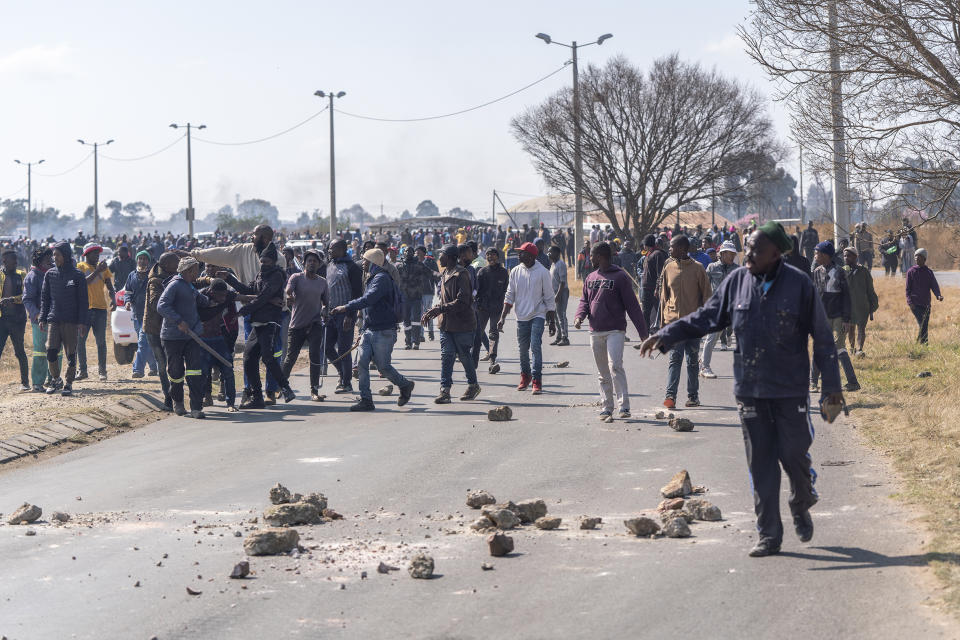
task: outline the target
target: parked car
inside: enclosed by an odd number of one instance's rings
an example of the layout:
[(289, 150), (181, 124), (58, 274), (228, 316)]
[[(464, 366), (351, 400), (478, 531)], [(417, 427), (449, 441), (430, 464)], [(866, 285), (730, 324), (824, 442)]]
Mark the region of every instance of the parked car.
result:
[(125, 289), (117, 290), (115, 298), (116, 308), (111, 315), (111, 328), (114, 354), (117, 364), (124, 365), (131, 364), (137, 351), (138, 335), (134, 328), (132, 310), (125, 309)]

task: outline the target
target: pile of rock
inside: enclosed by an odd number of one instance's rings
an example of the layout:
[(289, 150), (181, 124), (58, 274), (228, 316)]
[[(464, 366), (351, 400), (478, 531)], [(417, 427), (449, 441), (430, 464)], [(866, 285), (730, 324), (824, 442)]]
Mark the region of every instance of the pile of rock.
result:
[(518, 502), (508, 501), (504, 503), (497, 503), (496, 498), (488, 492), (483, 490), (469, 492), (466, 501), (467, 506), (481, 510), (481, 517), (474, 521), (470, 526), (474, 531), (482, 533), (498, 529), (503, 530), (513, 529), (522, 524), (533, 524), (538, 528), (544, 530), (552, 530), (558, 528), (562, 522), (561, 518), (547, 516), (547, 507), (545, 501), (541, 499), (529, 499)]
[(299, 533), (290, 527), (298, 525), (309, 525), (318, 524), (343, 517), (328, 507), (327, 498), (321, 493), (313, 492), (306, 495), (292, 492), (278, 482), (269, 492), (270, 506), (263, 511), (263, 521), (272, 527), (251, 533), (243, 542), (245, 553), (250, 556), (275, 555), (292, 552), (299, 547)]

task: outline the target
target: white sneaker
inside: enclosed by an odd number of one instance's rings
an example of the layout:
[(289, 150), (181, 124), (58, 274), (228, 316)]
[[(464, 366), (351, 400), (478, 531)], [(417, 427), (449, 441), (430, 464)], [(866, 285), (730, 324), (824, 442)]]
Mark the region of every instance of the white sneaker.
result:
[(700, 375), (704, 378), (709, 379), (714, 379), (718, 377), (709, 367), (705, 367), (700, 371)]

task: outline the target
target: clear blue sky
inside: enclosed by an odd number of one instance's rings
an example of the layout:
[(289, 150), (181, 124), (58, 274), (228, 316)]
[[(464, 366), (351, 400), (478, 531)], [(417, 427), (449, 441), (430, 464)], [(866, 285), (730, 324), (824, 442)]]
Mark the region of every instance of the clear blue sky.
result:
[[(57, 173), (73, 167), (88, 152), (75, 140), (117, 140), (103, 152), (114, 157), (137, 157), (159, 149), (180, 135), (167, 125), (189, 121), (209, 126), (199, 135), (217, 141), (244, 141), (270, 135), (303, 120), (324, 105), (313, 93), (317, 88), (347, 91), (338, 106), (353, 113), (395, 118), (424, 116), (462, 109), (508, 93), (562, 66), (569, 51), (533, 39), (540, 30), (561, 41), (588, 41), (612, 31), (614, 39), (580, 52), (583, 63), (597, 63), (621, 53), (641, 67), (673, 50), (769, 92), (769, 82), (747, 58), (734, 31), (750, 11), (747, 0), (688, 0), (684, 2), (484, 2), (465, 7), (452, 2), (272, 2), (220, 1), (148, 3), (109, 1), (65, 2), (1, 2), (5, 36), (0, 47), (0, 148), (0, 198), (25, 185), (25, 171), (12, 160), (47, 160), (36, 172)], [(459, 205), (480, 214), (490, 211), (492, 189), (523, 194), (542, 194), (543, 184), (509, 132), (510, 118), (571, 81), (567, 70), (532, 89), (484, 110), (449, 119), (417, 123), (381, 123), (336, 116), (338, 209), (358, 202), (372, 212), (396, 213), (429, 197), (443, 209)], [(326, 114), (291, 133), (263, 144), (232, 147), (193, 143), (194, 196), (198, 217), (240, 198), (261, 197), (278, 205), (283, 219), (295, 218), (297, 211), (329, 208), (328, 120)], [(186, 149), (183, 143), (139, 163), (100, 160), (100, 202), (145, 200), (162, 217), (186, 205)], [(92, 161), (59, 178), (34, 176), (34, 199), (76, 214), (92, 203)], [(770, 106), (782, 136), (787, 134), (783, 108)], [(524, 197), (503, 196), (508, 205)]]

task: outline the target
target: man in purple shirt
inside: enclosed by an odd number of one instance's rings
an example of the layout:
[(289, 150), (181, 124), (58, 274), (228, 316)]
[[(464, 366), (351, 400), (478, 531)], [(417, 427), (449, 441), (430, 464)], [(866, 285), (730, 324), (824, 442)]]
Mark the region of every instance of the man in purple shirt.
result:
[(915, 255), (916, 264), (907, 271), (906, 278), (906, 299), (909, 307), (918, 322), (919, 330), (917, 341), (925, 345), (928, 341), (928, 326), (931, 309), (931, 290), (938, 301), (943, 301), (939, 286), (933, 271), (926, 266), (927, 250), (922, 248), (916, 250)]
[(631, 278), (623, 269), (611, 263), (612, 253), (609, 243), (599, 242), (592, 248), (590, 257), (594, 270), (585, 279), (582, 296), (575, 317), (575, 328), (579, 329), (584, 319), (589, 316), (591, 343), (598, 372), (599, 383), (603, 404), (600, 419), (612, 423), (615, 391), (620, 409), (618, 417), (625, 419), (630, 417), (629, 391), (623, 364), (623, 351), (627, 329), (626, 315), (629, 315), (642, 341), (648, 336), (648, 328), (639, 302), (633, 290)]

